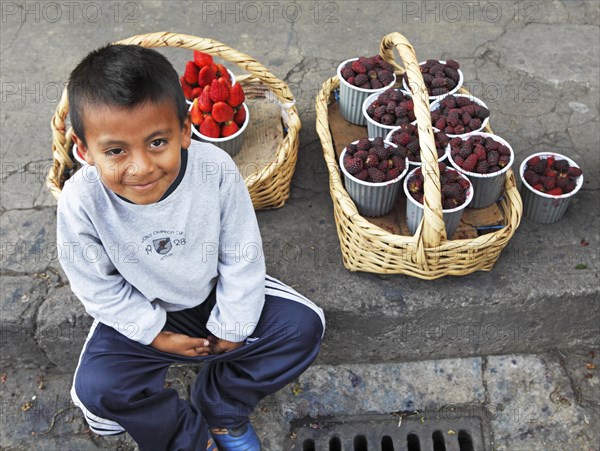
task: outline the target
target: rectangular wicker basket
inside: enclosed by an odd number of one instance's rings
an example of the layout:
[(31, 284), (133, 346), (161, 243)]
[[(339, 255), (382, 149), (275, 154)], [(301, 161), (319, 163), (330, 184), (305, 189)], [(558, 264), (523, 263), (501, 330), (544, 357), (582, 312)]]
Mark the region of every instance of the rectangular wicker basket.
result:
[[(162, 47), (175, 47), (201, 51), (233, 63), (249, 73), (236, 78), (243, 86), (247, 99), (252, 99), (263, 104), (262, 112), (269, 110), (264, 104), (278, 103), (278, 107), (269, 109), (276, 115), (275, 121), (261, 121), (263, 128), (282, 122), (286, 133), (278, 133), (279, 139), (276, 147), (269, 153), (268, 158), (254, 158), (258, 163), (252, 164), (253, 157), (243, 150), (234, 159), (239, 165), (238, 160), (248, 163), (245, 167), (253, 170), (241, 171), (251, 196), (255, 209), (281, 208), (289, 197), (291, 180), (296, 165), (301, 124), (293, 95), (286, 83), (280, 80), (272, 74), (261, 64), (249, 56), (239, 52), (222, 43), (214, 40), (187, 35), (168, 32), (157, 32), (135, 36), (115, 43), (116, 44), (138, 45), (149, 48)], [(53, 163), (45, 182), (55, 198), (58, 199), (65, 182), (79, 167), (72, 155), (72, 129), (64, 124), (68, 114), (68, 103), (66, 87), (51, 122), (53, 137), (52, 151), (53, 155)], [(253, 136), (261, 135), (261, 130), (253, 130)], [(273, 134), (266, 130), (271, 142), (273, 142)], [(253, 126), (251, 121), (248, 129)]]
[[(391, 33), (382, 39), (380, 49), (381, 56), (395, 67), (397, 75), (407, 74), (412, 94), (419, 133), (424, 179), (424, 218), (413, 236), (396, 234), (382, 228), (360, 215), (354, 203), (344, 188), (335, 152), (330, 128), (328, 111), (334, 92), (340, 85), (337, 75), (325, 81), (316, 99), (317, 127), (330, 177), (330, 192), (334, 206), (334, 213), (344, 265), (350, 270), (386, 274), (402, 274), (429, 280), (448, 275), (465, 275), (478, 270), (490, 270), (519, 225), (522, 214), (522, 203), (517, 189), (513, 171), (507, 171), (503, 195), (497, 204), (502, 216), (501, 228), (494, 232), (468, 239), (449, 240), (446, 236), (442, 213), (439, 173), (431, 123), (428, 94), (423, 81), (414, 49), (407, 39), (399, 33)], [(398, 50), (405, 68), (395, 63), (393, 55), (394, 47)]]

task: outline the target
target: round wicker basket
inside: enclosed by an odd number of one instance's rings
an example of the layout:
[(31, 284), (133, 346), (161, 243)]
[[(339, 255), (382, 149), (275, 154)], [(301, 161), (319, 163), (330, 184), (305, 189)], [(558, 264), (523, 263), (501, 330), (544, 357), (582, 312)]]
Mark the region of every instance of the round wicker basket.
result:
[[(175, 47), (201, 51), (234, 63), (249, 73), (235, 79), (243, 85), (247, 98), (258, 97), (264, 98), (266, 94), (278, 101), (282, 108), (282, 118), (287, 132), (277, 149), (274, 159), (268, 164), (245, 176), (245, 181), (248, 187), (255, 209), (281, 208), (289, 197), (291, 180), (296, 165), (301, 124), (293, 95), (286, 83), (280, 80), (272, 74), (261, 64), (249, 56), (239, 52), (220, 42), (210, 39), (169, 32), (158, 32), (136, 36), (113, 43), (116, 44), (138, 45), (149, 48), (160, 47)], [(69, 109), (66, 87), (51, 121), (53, 137), (52, 149), (53, 163), (45, 182), (57, 200), (65, 182), (78, 167), (72, 155), (72, 129), (65, 124)]]
[[(344, 265), (348, 270), (387, 274), (403, 274), (428, 280), (448, 275), (465, 275), (478, 270), (490, 270), (519, 225), (522, 214), (522, 202), (517, 189), (513, 170), (507, 172), (504, 192), (498, 204), (503, 217), (502, 228), (494, 232), (471, 239), (447, 240), (442, 214), (439, 172), (429, 109), (429, 97), (423, 81), (414, 49), (407, 39), (399, 33), (391, 33), (382, 39), (380, 49), (381, 56), (395, 67), (397, 75), (403, 75), (406, 70), (413, 97), (415, 113), (418, 126), (424, 177), (424, 217), (414, 236), (396, 235), (375, 225), (360, 215), (354, 203), (343, 186), (329, 127), (328, 106), (332, 100), (334, 90), (339, 87), (339, 78), (335, 76), (325, 81), (316, 100), (317, 121), (316, 126), (321, 142), (330, 177), (330, 191), (334, 206), (334, 213)], [(399, 53), (405, 68), (394, 62), (393, 51), (395, 47)], [(462, 93), (469, 93), (463, 89)]]

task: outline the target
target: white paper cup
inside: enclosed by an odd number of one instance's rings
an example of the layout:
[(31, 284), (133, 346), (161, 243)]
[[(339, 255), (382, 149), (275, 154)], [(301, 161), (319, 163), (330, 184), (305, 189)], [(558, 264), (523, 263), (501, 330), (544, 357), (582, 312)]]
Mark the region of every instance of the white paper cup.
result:
[(527, 162), (532, 158), (537, 156), (545, 158), (552, 156), (559, 160), (567, 160), (570, 166), (579, 167), (572, 159), (561, 154), (549, 152), (542, 152), (531, 155), (521, 163), (520, 170), (520, 174), (522, 183), (520, 191), (523, 203), (523, 208), (524, 216), (533, 222), (546, 224), (558, 222), (565, 213), (571, 199), (581, 188), (583, 184), (583, 174), (578, 177), (576, 181), (576, 186), (574, 190), (563, 195), (555, 196), (540, 192), (531, 187), (524, 178), (524, 174), (527, 168)]
[(474, 132), (460, 137), (465, 141), (473, 136), (481, 136), (485, 138), (489, 137), (509, 148), (510, 152), (510, 159), (508, 164), (499, 171), (493, 173), (483, 174), (467, 171), (463, 169), (455, 163), (449, 150), (448, 152), (449, 162), (460, 173), (466, 176), (473, 185), (474, 194), (473, 199), (469, 207), (472, 208), (484, 208), (495, 203), (498, 199), (503, 190), (506, 178), (506, 172), (511, 168), (514, 161), (514, 151), (508, 142), (496, 135), (482, 132)]
[[(455, 134), (451, 134), (445, 133), (451, 139), (457, 137), (462, 137), (470, 133), (481, 132), (487, 125), (489, 121), (489, 116), (483, 120), (481, 126), (476, 130), (462, 134), (457, 135)], [(456, 97), (466, 97), (489, 110), (486, 104), (481, 100), (471, 95), (459, 94), (452, 94)], [(441, 107), (441, 100), (449, 95), (444, 95), (441, 99), (434, 102), (430, 104), (430, 112), (432, 112)], [(431, 125), (435, 125), (433, 122), (433, 120)]]
[(340, 113), (347, 121), (357, 125), (366, 125), (366, 120), (363, 116), (362, 107), (364, 100), (373, 93), (380, 93), (393, 86), (396, 81), (396, 75), (392, 72), (394, 79), (392, 83), (379, 89), (365, 89), (352, 85), (345, 80), (341, 73), (342, 68), (349, 62), (357, 61), (360, 58), (354, 58), (345, 61), (340, 64), (337, 69), (337, 75), (340, 81), (339, 101)]
[[(404, 191), (407, 198), (406, 209), (406, 216), (407, 224), (411, 234), (415, 233), (420, 224), (424, 214), (423, 205), (416, 201), (412, 196), (408, 189), (408, 181), (418, 168), (414, 168), (405, 176), (403, 184)], [(465, 208), (469, 205), (473, 197), (473, 187), (469, 180), (470, 186), (467, 191), (467, 197), (465, 203), (453, 209), (443, 209), (443, 220), (445, 224), (447, 239), (450, 239), (458, 227), (461, 218)]]
[(240, 151), (244, 138), (244, 132), (249, 122), (250, 117), (249, 114), (249, 110), (245, 102), (242, 104), (246, 112), (246, 120), (240, 129), (234, 134), (228, 137), (216, 138), (207, 137), (201, 134), (197, 128), (196, 125), (192, 124), (192, 134), (196, 136), (199, 141), (211, 143), (222, 149), (233, 157)]
[(385, 138), (390, 132), (399, 127), (396, 125), (385, 125), (378, 122), (369, 116), (367, 112), (367, 108), (377, 99), (381, 92), (378, 92), (367, 97), (363, 103), (362, 110), (362, 114), (366, 121), (368, 135), (369, 139), (379, 137)]
[[(459, 75), (459, 80), (456, 87), (447, 93), (442, 95), (434, 96), (429, 96), (430, 103), (440, 100), (446, 96), (455, 94), (462, 86), (464, 82), (464, 78), (463, 73), (459, 68), (457, 71)], [(402, 84), (403, 88), (402, 89), (403, 93), (408, 95), (412, 95), (409, 86), (408, 86), (404, 77), (402, 77)], [(419, 63), (419, 67), (420, 67), (426, 64), (426, 60)], [(438, 60), (441, 64), (446, 64), (446, 60)], [(427, 86), (424, 86), (424, 88), (427, 92)]]
[[(446, 144), (445, 151), (442, 156), (438, 158), (438, 162), (442, 162), (446, 160), (448, 156), (450, 148), (450, 144)], [(395, 127), (386, 135), (385, 140), (392, 143), (392, 135), (402, 127)], [(421, 167), (422, 162), (413, 161), (407, 158), (412, 170), (412, 168)], [(434, 134), (439, 131), (436, 127), (432, 127)]]
[[(354, 202), (360, 214), (364, 216), (375, 217), (385, 215), (391, 211), (396, 201), (400, 188), (402, 179), (408, 171), (408, 165), (405, 158), (405, 170), (396, 178), (392, 180), (379, 183), (366, 182), (358, 179), (348, 173), (344, 166), (343, 161), (346, 151), (345, 147), (340, 156), (339, 163), (342, 172), (344, 176), (345, 186), (348, 193)], [(385, 141), (384, 146), (395, 146), (395, 144)], [(359, 143), (354, 141), (353, 144)]]

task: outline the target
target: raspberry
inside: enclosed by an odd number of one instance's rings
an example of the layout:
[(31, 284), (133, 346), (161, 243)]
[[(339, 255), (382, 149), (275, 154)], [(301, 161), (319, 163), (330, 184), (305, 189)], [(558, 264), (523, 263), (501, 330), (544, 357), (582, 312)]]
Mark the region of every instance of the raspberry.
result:
[(446, 121), (445, 117), (440, 117), (435, 123), (434, 127), (440, 130), (444, 130), (446, 126)]
[(353, 70), (358, 74), (366, 74), (367, 70), (363, 64), (359, 61), (355, 61), (351, 63), (352, 70)]
[(467, 97), (461, 96), (457, 96), (456, 99), (456, 105), (460, 107), (464, 107), (470, 104), (471, 104), (471, 100)]
[(346, 169), (349, 173), (353, 175), (358, 173), (358, 172), (362, 171), (363, 167), (363, 162), (359, 158), (353, 157), (347, 157), (345, 158), (344, 159), (344, 165)]

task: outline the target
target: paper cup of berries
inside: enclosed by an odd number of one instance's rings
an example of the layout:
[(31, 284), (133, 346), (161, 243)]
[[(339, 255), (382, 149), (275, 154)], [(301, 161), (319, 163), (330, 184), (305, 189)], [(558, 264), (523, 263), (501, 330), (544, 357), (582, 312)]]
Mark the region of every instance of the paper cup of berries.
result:
[(483, 208), (496, 203), (504, 188), (506, 177), (506, 173), (511, 167), (514, 161), (514, 151), (508, 142), (496, 135), (487, 133), (477, 132), (461, 137), (453, 138), (450, 142), (449, 163), (469, 179), (473, 185), (474, 193), (470, 208)]
[(404, 124), (409, 124), (415, 120), (414, 108), (414, 104), (411, 96), (404, 93), (399, 89), (391, 88), (381, 93), (375, 93), (366, 98), (363, 104), (362, 111), (367, 122), (368, 138), (385, 137), (394, 129)]
[[(459, 69), (460, 65), (457, 61), (453, 60), (446, 61), (442, 60), (431, 59), (419, 63), (419, 67), (428, 93), (430, 102), (434, 102), (446, 96), (456, 93), (462, 86), (464, 81), (463, 72)], [(408, 82), (407, 74), (405, 73), (402, 79), (403, 85), (403, 89), (407, 94), (411, 93)]]
[(195, 98), (199, 97), (205, 86), (210, 86), (213, 80), (221, 80), (227, 82), (231, 88), (235, 83), (235, 77), (233, 73), (227, 69), (221, 64), (216, 64), (212, 56), (203, 52), (194, 50), (193, 55), (193, 60), (188, 61), (185, 68), (184, 75), (180, 77), (180, 81), (187, 103), (191, 104)]
[(473, 96), (464, 94), (448, 95), (430, 105), (431, 117), (432, 126), (443, 131), (451, 138), (464, 135), (473, 132), (481, 132), (488, 125), (490, 112), (485, 103), (481, 100)]
[(209, 86), (205, 87), (199, 97), (194, 100), (190, 110), (190, 117), (193, 124), (192, 128), (193, 138), (214, 144), (221, 148), (231, 156), (235, 156), (239, 151), (243, 143), (244, 132), (249, 122), (249, 112), (247, 106), (244, 102), (245, 96), (241, 85), (237, 83), (231, 87), (225, 82), (214, 79)]
[(520, 173), (522, 181), (521, 194), (523, 202), (524, 214), (527, 218), (535, 222), (547, 224), (556, 222), (562, 218), (572, 197), (580, 190), (583, 184), (583, 177), (581, 168), (571, 159), (558, 153), (542, 152), (529, 157), (520, 165)]
[[(414, 168), (415, 167), (421, 166), (421, 156), (418, 130), (417, 126), (410, 124), (405, 124), (394, 129), (386, 136), (385, 140), (397, 144), (401, 156), (407, 157), (410, 165)], [(433, 127), (434, 135), (434, 141), (436, 148), (438, 158), (438, 162), (444, 161), (448, 157), (449, 144), (450, 140), (446, 134)]]
[(392, 143), (385, 141), (380, 137), (372, 139), (364, 138), (353, 142), (342, 151), (339, 162), (344, 178), (346, 189), (361, 215), (372, 217), (385, 215), (391, 211), (396, 201), (400, 188), (400, 182), (408, 169), (408, 163), (406, 158), (400, 156), (397, 152), (397, 146)]
[(377, 55), (369, 58), (365, 57), (355, 58), (344, 61), (337, 67), (337, 72), (340, 82), (339, 100), (340, 114), (348, 121), (357, 125), (366, 125), (366, 120), (363, 116), (362, 109), (363, 102), (369, 95), (386, 89), (394, 85), (396, 81), (396, 77), (394, 73), (394, 68), (387, 62), (383, 60), (381, 56)]
[[(458, 227), (464, 210), (469, 204), (473, 197), (473, 187), (470, 181), (466, 177), (455, 170), (448, 167), (443, 163), (439, 163), (441, 187), (443, 221), (445, 225), (447, 238), (450, 239)], [(422, 172), (422, 168), (418, 167), (409, 172), (404, 181), (403, 187), (407, 198), (406, 211), (406, 218), (408, 227), (411, 233), (415, 234), (422, 220), (423, 214), (424, 178)]]

